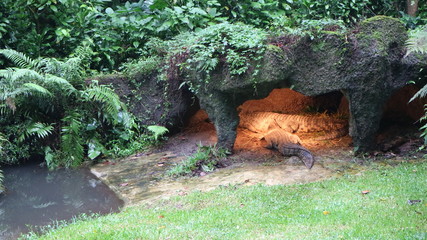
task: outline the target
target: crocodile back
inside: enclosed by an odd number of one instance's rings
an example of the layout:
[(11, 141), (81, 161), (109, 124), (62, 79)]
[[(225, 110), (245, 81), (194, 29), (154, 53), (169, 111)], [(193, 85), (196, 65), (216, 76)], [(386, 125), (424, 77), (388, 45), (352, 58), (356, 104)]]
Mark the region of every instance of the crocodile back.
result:
[(241, 115), (241, 126), (246, 128), (252, 131), (262, 133), (276, 128), (280, 128), (288, 132), (293, 133), (297, 132), (298, 133), (325, 132), (325, 135), (315, 139), (320, 140), (331, 139), (343, 136), (348, 133), (348, 122), (345, 120), (324, 116), (295, 115), (291, 114), (282, 114), (270, 112), (255, 112)]
[(282, 129), (275, 129), (270, 131), (264, 136), (264, 137), (267, 142), (267, 148), (274, 148), (279, 149), (279, 145), (280, 146), (284, 144), (301, 144), (301, 139), (296, 135), (288, 132)]

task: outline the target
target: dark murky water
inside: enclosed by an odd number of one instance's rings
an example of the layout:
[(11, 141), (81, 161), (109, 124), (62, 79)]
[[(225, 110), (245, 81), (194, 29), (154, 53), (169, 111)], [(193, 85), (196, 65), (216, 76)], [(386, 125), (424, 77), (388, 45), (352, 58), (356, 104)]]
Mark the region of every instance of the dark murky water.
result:
[(28, 232), (28, 225), (33, 226), (41, 226), (50, 224), (56, 220), (67, 220), (83, 213), (97, 213), (104, 214), (113, 212), (117, 212), (123, 203), (110, 189), (86, 169), (79, 169), (69, 170), (63, 169), (55, 171), (48, 171), (45, 167), (40, 167), (38, 163), (32, 163), (20, 166), (9, 166), (3, 167), (4, 177), (4, 184), (7, 190), (0, 197), (0, 239), (15, 239), (22, 233)]

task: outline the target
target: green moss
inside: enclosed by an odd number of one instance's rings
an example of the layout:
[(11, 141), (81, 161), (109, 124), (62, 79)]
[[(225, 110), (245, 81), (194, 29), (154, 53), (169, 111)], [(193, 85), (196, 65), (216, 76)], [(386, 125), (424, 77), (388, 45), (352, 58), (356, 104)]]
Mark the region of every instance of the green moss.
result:
[(326, 31), (324, 30), (320, 32), (325, 35), (331, 35), (345, 38), (346, 36), (346, 34), (341, 32), (335, 31)]
[(365, 20), (360, 23), (360, 26), (367, 25), (365, 24), (370, 24), (378, 22), (393, 21), (397, 21), (401, 22), (400, 20), (389, 16), (379, 15), (372, 17)]
[(283, 52), (283, 50), (279, 47), (275, 45), (271, 44), (269, 44), (266, 46), (266, 50), (270, 52), (282, 54)]
[(375, 16), (364, 21), (360, 23), (359, 32), (355, 35), (358, 40), (361, 48), (371, 49), (371, 51), (377, 51), (381, 55), (386, 55), (388, 50), (392, 44), (399, 46), (403, 46), (405, 41), (407, 38), (407, 32), (403, 23), (398, 19), (386, 16)]

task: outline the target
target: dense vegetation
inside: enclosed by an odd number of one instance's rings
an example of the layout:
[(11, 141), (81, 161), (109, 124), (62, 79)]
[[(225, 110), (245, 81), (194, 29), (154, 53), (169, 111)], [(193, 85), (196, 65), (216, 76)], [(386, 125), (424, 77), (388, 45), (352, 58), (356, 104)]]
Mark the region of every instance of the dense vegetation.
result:
[(420, 5), (417, 16), (407, 15), (405, 7), (406, 1), (398, 0), (383, 0), (379, 1), (357, 0), (334, 1), (328, 0), (317, 1), (311, 0), (268, 0), (250, 1), (212, 0), (208, 1), (190, 0), (173, 0), (126, 1), (98, 0), (3, 0), (0, 4), (0, 48), (10, 48), (26, 54), (30, 57), (36, 58), (40, 56), (62, 58), (69, 56), (78, 46), (91, 43), (94, 54), (90, 63), (92, 68), (103, 71), (117, 69), (127, 58), (135, 58), (150, 54), (145, 47), (147, 42), (155, 36), (165, 41), (181, 33), (198, 30), (214, 24), (225, 22), (234, 23), (238, 22), (260, 28), (274, 30), (306, 26), (310, 26), (312, 20), (332, 19), (341, 21), (348, 25), (354, 24), (364, 18), (379, 14), (383, 14), (400, 18), (411, 28), (424, 23), (427, 16), (426, 5)]
[[(263, 52), (268, 34), (304, 34), (308, 31), (319, 30), (329, 25), (343, 28), (354, 25), (361, 20), (374, 15), (381, 14), (398, 17), (411, 29), (425, 24), (427, 13), (425, 5), (407, 7), (407, 3), (415, 3), (419, 1), (387, 0), (376, 1), (360, 0), (347, 0), (343, 1), (285, 0), (234, 1), (230, 0), (150, 0), (142, 1), (98, 0), (2, 0), (0, 4), (0, 57), (0, 118), (1, 163), (15, 163), (36, 155), (42, 156), (50, 167), (79, 165), (84, 159), (94, 159), (104, 156), (124, 156), (140, 149), (150, 139), (155, 139), (164, 129), (154, 128), (157, 134), (150, 138), (142, 134), (147, 131), (128, 111), (111, 88), (86, 80), (97, 74), (118, 71), (134, 74), (139, 71), (156, 68), (160, 62), (169, 62), (169, 68), (162, 69), (170, 73), (172, 68), (191, 66), (207, 72), (213, 70), (224, 55), (232, 74), (238, 75), (250, 70), (256, 75), (256, 66), (249, 67), (248, 60), (257, 58)], [(200, 86), (189, 86), (194, 92)]]

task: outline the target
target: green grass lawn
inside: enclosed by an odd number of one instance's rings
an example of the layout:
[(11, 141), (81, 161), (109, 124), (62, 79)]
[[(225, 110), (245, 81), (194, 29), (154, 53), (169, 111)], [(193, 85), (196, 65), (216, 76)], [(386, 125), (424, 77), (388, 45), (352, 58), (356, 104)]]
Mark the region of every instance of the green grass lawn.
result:
[[(341, 178), (306, 184), (282, 186), (266, 186), (260, 185), (249, 187), (233, 186), (223, 187), (208, 193), (195, 192), (188, 195), (157, 203), (153, 207), (142, 206), (127, 208), (123, 212), (86, 220), (79, 220), (74, 223), (51, 230), (39, 239), (195, 239), (427, 239), (427, 160), (417, 163), (404, 163), (394, 167), (373, 165), (370, 170), (358, 176), (346, 175)], [(408, 204), (408, 200), (422, 200), (422, 203)], [(366, 194), (361, 193), (366, 190), (370, 192)]]

